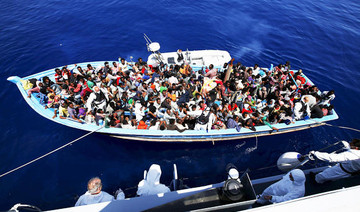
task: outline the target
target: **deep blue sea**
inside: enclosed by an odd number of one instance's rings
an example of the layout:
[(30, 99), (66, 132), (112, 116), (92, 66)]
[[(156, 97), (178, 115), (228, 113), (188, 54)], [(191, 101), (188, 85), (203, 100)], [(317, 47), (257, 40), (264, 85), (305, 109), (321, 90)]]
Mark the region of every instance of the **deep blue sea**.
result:
[[(192, 50), (211, 49), (227, 50), (236, 60), (248, 66), (258, 63), (261, 67), (269, 67), (271, 63), (278, 64), (290, 60), (293, 68), (302, 70), (321, 90), (335, 89), (336, 97), (333, 103), (340, 118), (330, 124), (360, 128), (360, 83), (360, 4), (358, 0), (306, 0), (300, 1), (280, 0), (266, 0), (218, 1), (214, 0), (192, 1), (177, 0), (137, 1), (54, 0), (50, 1), (35, 1), (3, 0), (0, 4), (0, 80), (2, 86), (0, 90), (0, 174), (18, 166), (85, 134), (85, 132), (60, 125), (42, 117), (30, 108), (20, 94), (16, 86), (6, 80), (8, 76), (16, 75), (21, 77), (63, 65), (89, 61), (106, 60), (116, 60), (120, 56), (129, 60), (129, 56), (147, 58), (148, 54), (143, 36), (144, 32), (154, 41), (160, 42), (162, 52), (175, 51), (179, 48)], [(52, 155), (0, 179), (0, 210), (6, 210), (18, 202), (35, 205), (44, 210), (71, 206), (75, 204), (76, 196), (85, 193), (87, 181), (95, 175), (103, 179), (104, 191), (113, 192), (120, 186), (128, 196), (132, 192), (131, 188), (142, 179), (144, 169), (148, 169), (152, 163), (160, 163), (163, 173), (161, 181), (168, 184), (172, 176), (172, 164), (177, 163), (179, 176), (187, 178), (186, 183), (191, 186), (213, 183), (225, 179), (225, 165), (232, 161), (240, 170), (251, 169), (251, 177), (256, 178), (281, 173), (275, 169), (256, 170), (264, 167), (273, 166), (280, 155), (287, 151), (296, 151), (304, 154), (314, 149), (319, 149), (341, 139), (349, 140), (353, 137), (360, 137), (359, 133), (326, 126), (293, 133), (259, 138), (257, 149), (255, 139), (199, 144), (167, 144), (124, 141), (97, 134), (92, 135)]]

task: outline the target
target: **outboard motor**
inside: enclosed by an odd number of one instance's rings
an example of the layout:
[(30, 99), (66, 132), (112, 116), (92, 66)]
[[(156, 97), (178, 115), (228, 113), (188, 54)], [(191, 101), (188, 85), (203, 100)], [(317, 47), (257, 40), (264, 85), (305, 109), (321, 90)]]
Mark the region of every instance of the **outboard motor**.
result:
[(244, 191), (244, 187), (241, 183), (239, 176), (239, 173), (235, 165), (229, 163), (226, 168), (226, 170), (228, 174), (228, 178), (221, 189), (219, 194), (220, 200), (227, 202), (234, 202), (239, 201), (243, 198), (245, 194)]
[(284, 172), (287, 172), (299, 166), (305, 159), (306, 158), (299, 153), (295, 152), (287, 152), (283, 154), (282, 154), (277, 161), (277, 165), (278, 169)]

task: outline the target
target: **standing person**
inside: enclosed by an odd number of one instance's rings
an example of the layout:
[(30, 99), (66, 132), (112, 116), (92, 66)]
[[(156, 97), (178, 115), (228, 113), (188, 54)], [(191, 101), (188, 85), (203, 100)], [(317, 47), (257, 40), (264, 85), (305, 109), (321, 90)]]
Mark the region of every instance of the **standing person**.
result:
[(360, 174), (360, 139), (353, 139), (350, 144), (350, 148), (346, 151), (338, 154), (334, 153), (328, 153), (315, 151), (311, 151), (310, 154), (321, 160), (329, 162), (337, 162), (336, 165), (326, 169), (323, 171), (315, 175), (315, 181), (318, 183), (323, 183), (327, 181), (340, 179), (349, 177), (353, 175)]
[(104, 92), (104, 90), (99, 88), (98, 86), (94, 86), (93, 89), (94, 92), (92, 92), (87, 100), (86, 104), (88, 111), (88, 112), (96, 108), (96, 109), (100, 109), (105, 110), (107, 104), (108, 98), (108, 97)]
[(257, 201), (257, 203), (261, 204), (272, 203), (278, 203), (303, 197), (305, 194), (305, 183), (306, 179), (304, 174), (302, 170), (298, 169), (294, 169), (288, 173), (279, 181), (271, 185), (263, 191), (262, 195), (261, 196)]

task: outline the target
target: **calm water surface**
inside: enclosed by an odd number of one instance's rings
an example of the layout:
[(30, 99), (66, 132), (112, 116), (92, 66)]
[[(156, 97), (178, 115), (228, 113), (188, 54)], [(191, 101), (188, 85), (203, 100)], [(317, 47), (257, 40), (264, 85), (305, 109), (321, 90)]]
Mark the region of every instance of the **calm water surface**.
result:
[[(197, 1), (107, 1), (103, 2), (91, 0), (25, 2), (16, 0), (5, 0), (0, 3), (0, 78), (2, 86), (0, 90), (1, 107), (0, 124), (0, 174), (31, 160), (84, 134), (84, 132), (59, 125), (41, 117), (26, 104), (15, 86), (5, 79), (12, 75), (25, 76), (62, 65), (99, 60), (115, 60), (120, 56), (129, 60), (129, 56), (147, 58), (146, 46), (141, 33), (146, 33), (152, 40), (160, 42), (162, 52), (173, 51), (179, 48), (192, 50), (203, 49), (216, 49), (227, 50), (236, 60), (250, 66), (256, 63), (265, 67), (290, 60), (293, 68), (302, 68), (306, 74), (322, 90), (334, 89), (336, 93), (334, 104), (340, 118), (331, 123), (359, 128), (360, 116), (358, 112), (360, 91), (360, 56), (359, 52), (360, 38), (360, 3), (354, 0), (326, 1), (268, 1), (217, 1), (213, 0)], [(169, 183), (172, 175), (172, 164), (177, 163), (180, 177), (188, 178), (187, 185), (194, 186), (217, 182), (225, 178), (224, 170), (227, 163), (232, 162), (242, 170), (252, 169), (251, 177), (256, 178), (279, 173), (276, 169), (255, 170), (274, 165), (279, 155), (286, 151), (306, 153), (310, 150), (321, 148), (340, 139), (348, 140), (359, 135), (353, 132), (327, 127), (320, 127), (295, 133), (259, 138), (257, 149), (255, 139), (201, 144), (164, 144), (123, 141), (100, 135), (92, 135), (57, 153), (0, 179), (0, 210), (5, 210), (19, 202), (35, 205), (44, 210), (65, 207), (74, 205), (76, 196), (85, 192), (88, 179), (94, 176), (102, 177), (105, 191), (114, 192), (120, 185), (123, 189), (136, 186), (146, 169), (153, 163), (161, 164), (163, 172), (162, 182)], [(125, 192), (132, 193), (131, 188)]]

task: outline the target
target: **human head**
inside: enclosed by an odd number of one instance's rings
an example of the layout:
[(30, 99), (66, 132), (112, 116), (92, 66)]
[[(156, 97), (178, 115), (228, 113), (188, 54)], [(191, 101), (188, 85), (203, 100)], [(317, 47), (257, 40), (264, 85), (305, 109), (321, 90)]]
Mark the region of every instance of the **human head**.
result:
[(360, 147), (360, 139), (354, 138), (350, 143), (350, 147), (353, 149), (357, 149), (357, 151)]
[(175, 119), (169, 119), (169, 123), (172, 124), (174, 124), (175, 123)]
[(94, 86), (93, 88), (95, 92), (99, 92), (100, 90), (98, 86)]
[(100, 193), (102, 188), (102, 184), (100, 178), (96, 177), (92, 178), (88, 181), (88, 183), (87, 188), (89, 193), (93, 195)]
[(303, 171), (299, 169), (295, 169), (291, 171), (290, 170), (289, 177), (292, 182), (293, 180), (294, 185), (302, 185), (304, 184), (306, 180), (305, 175)]
[(306, 103), (309, 102), (309, 99), (306, 95), (304, 98), (304, 102)]

